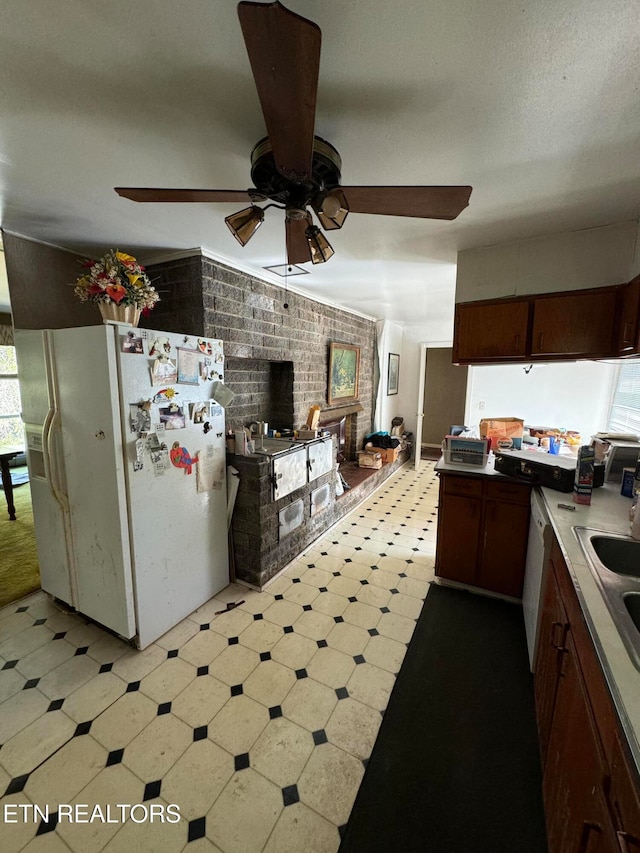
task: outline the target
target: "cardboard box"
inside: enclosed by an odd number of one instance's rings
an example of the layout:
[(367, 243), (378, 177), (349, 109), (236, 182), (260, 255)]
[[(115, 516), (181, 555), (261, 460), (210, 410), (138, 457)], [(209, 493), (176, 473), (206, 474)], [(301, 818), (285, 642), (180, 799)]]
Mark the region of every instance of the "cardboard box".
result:
[(499, 439), (511, 439), (513, 448), (519, 451), (522, 447), (522, 440), (524, 432), (524, 420), (513, 417), (502, 417), (504, 418), (482, 419), (479, 425), (479, 430), (481, 438), (487, 438), (491, 439), (491, 445), (494, 450)]
[(376, 451), (365, 450), (357, 452), (358, 460), (358, 466), (361, 467), (378, 469), (382, 467), (382, 457), (380, 452)]
[(396, 461), (399, 455), (400, 450), (400, 446), (393, 448), (386, 448), (376, 447), (371, 444), (368, 444), (364, 446), (366, 452), (376, 452), (380, 454), (383, 464), (384, 464)]

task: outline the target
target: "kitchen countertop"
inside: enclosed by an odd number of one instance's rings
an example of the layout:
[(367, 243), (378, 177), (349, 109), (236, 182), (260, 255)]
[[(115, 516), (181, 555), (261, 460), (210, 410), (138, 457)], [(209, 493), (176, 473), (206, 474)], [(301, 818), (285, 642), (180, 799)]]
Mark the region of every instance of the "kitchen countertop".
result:
[[(572, 494), (558, 491), (547, 487), (536, 487), (543, 496), (549, 518), (573, 581), (597, 652), (637, 768), (640, 773), (640, 672), (633, 663), (621, 639), (574, 531), (574, 527), (586, 527), (629, 536), (629, 519), (630, 499), (620, 495), (620, 483), (607, 483), (593, 490), (591, 505), (573, 504)], [(490, 453), (486, 467), (449, 464), (441, 457), (434, 468), (438, 472), (513, 479), (495, 471), (493, 466), (495, 457)], [(558, 504), (574, 506), (575, 512), (560, 508)]]

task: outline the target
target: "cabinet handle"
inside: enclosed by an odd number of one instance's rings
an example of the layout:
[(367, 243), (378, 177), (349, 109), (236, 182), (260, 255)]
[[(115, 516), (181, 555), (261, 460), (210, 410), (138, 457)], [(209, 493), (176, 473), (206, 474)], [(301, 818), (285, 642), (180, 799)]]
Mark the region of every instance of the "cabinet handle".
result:
[(628, 329), (630, 330), (632, 326), (632, 322), (625, 322), (623, 330), (623, 343), (626, 343), (630, 341), (630, 335), (627, 331)]
[(539, 335), (539, 343), (538, 348), (541, 352), (542, 351), (543, 345), (544, 332), (543, 334), (542, 331)]
[(515, 339), (515, 349), (516, 351), (519, 349), (519, 345), (520, 335), (518, 334), (516, 334)]
[(564, 629), (563, 623), (557, 621), (552, 623), (551, 638), (551, 643), (552, 647), (558, 651), (563, 651), (563, 646), (564, 636), (560, 644), (555, 642), (556, 632), (556, 628)]
[(628, 840), (636, 841), (637, 839), (626, 832), (620, 830), (616, 832), (616, 838), (620, 852), (621, 853), (629, 853), (630, 848), (627, 843), (627, 839)]
[(580, 844), (578, 853), (588, 853), (589, 843), (592, 831), (599, 833), (602, 833), (602, 827), (597, 823), (590, 821), (584, 821)]

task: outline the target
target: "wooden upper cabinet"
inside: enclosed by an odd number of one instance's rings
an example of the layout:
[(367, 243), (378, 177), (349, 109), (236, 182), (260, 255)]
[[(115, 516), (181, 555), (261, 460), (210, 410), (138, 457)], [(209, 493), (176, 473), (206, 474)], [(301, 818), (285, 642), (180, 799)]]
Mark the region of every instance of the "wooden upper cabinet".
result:
[(619, 290), (619, 312), (617, 328), (617, 353), (623, 355), (638, 352), (640, 344), (640, 339), (638, 317), (640, 310), (640, 275)]
[(456, 305), (453, 356), (454, 362), (462, 362), (488, 360), (498, 361), (525, 358), (527, 351), (527, 332), (529, 305), (527, 301), (504, 301), (489, 303), (466, 303)]
[(605, 357), (612, 354), (613, 348), (614, 327), (616, 316), (616, 294), (609, 289), (598, 290), (536, 298), (533, 302), (532, 356), (578, 355), (584, 357)]
[(621, 357), (640, 354), (640, 275), (628, 284), (597, 288), (477, 302), (457, 303), (455, 310), (453, 361), (460, 364), (504, 363), (511, 361), (548, 361)]

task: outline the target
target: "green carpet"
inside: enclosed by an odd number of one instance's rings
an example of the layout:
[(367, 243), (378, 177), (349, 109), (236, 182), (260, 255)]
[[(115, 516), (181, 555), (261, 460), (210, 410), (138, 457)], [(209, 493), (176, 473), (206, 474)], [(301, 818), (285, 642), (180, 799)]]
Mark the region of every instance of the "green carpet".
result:
[(529, 670), (522, 613), (520, 606), (432, 583), (395, 686), (340, 846), (340, 853), (470, 853), (544, 853), (547, 849), (541, 790), (541, 776), (536, 729), (532, 677)]
[(9, 522), (4, 493), (0, 489), (0, 607), (18, 599), (40, 588), (39, 568), (36, 547), (30, 489), (29, 483), (14, 487), (13, 495), (17, 518)]

